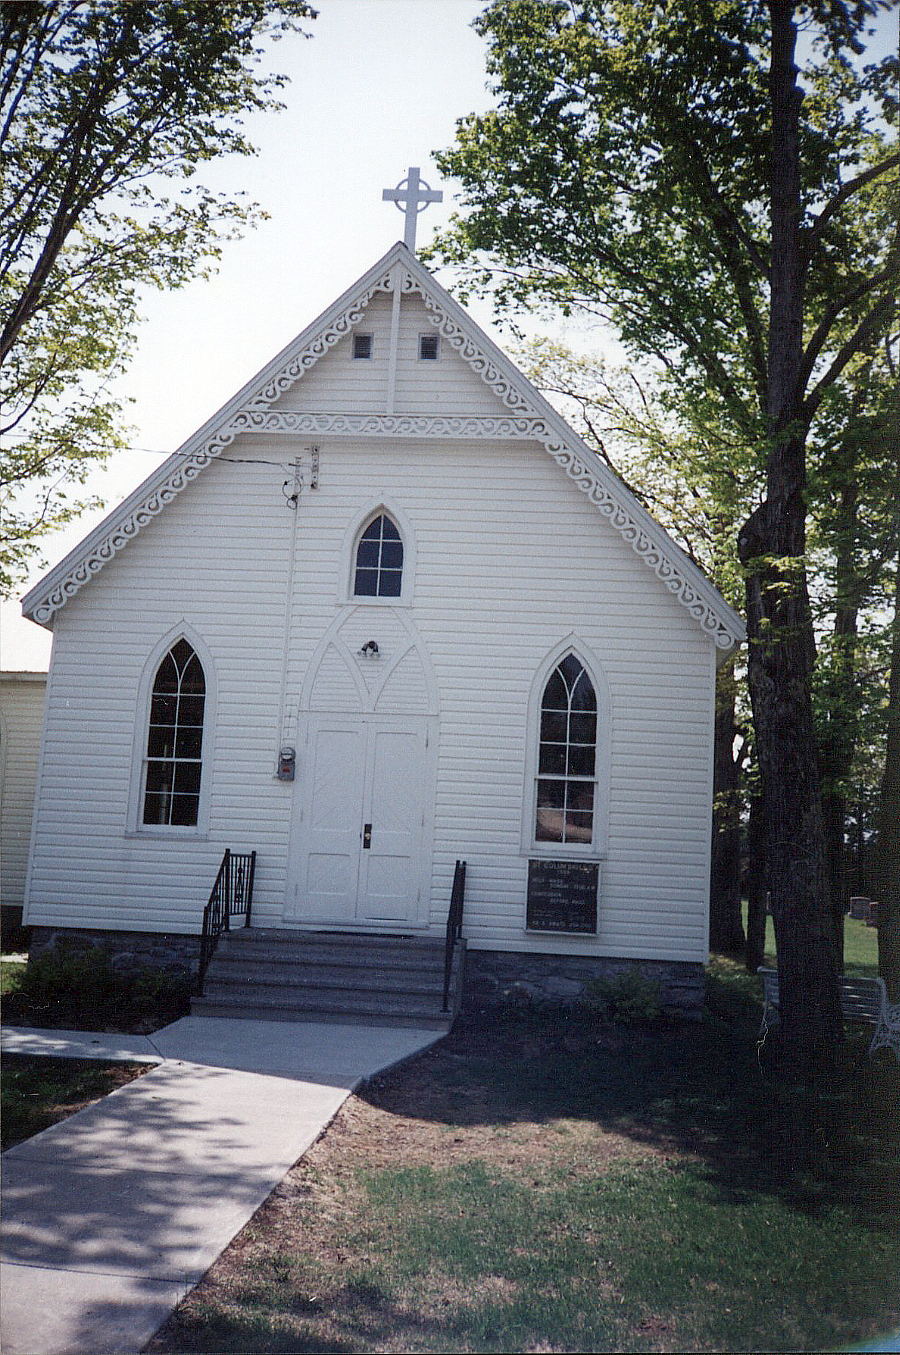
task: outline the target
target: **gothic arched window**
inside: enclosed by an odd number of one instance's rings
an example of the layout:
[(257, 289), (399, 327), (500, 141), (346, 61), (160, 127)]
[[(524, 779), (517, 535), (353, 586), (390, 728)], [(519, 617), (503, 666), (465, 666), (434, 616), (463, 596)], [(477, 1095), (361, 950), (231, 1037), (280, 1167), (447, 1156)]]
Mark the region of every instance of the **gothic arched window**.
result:
[(569, 653), (560, 662), (547, 681), (541, 699), (535, 818), (535, 841), (591, 845), (594, 840), (597, 736), (597, 703), (595, 690), (587, 671), (575, 654)]
[(202, 768), (203, 731), (206, 685), (203, 668), (197, 655), (189, 643), (181, 637), (161, 660), (153, 683), (145, 764), (142, 823), (146, 825), (195, 826), (198, 822)]
[(402, 590), (403, 558), (403, 543), (397, 526), (387, 514), (382, 513), (374, 518), (365, 528), (359, 539), (356, 551), (353, 595), (360, 597), (383, 597), (400, 598)]

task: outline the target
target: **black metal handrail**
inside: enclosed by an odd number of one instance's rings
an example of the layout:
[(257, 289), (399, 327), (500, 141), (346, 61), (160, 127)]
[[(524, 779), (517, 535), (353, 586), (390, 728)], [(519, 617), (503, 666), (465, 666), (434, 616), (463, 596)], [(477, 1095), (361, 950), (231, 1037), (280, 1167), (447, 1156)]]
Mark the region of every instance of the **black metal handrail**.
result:
[(241, 854), (226, 849), (208, 902), (204, 909), (197, 980), (197, 994), (202, 995), (206, 971), (216, 948), (221, 932), (229, 930), (232, 917), (244, 915), (244, 927), (250, 927), (256, 852)]
[(455, 946), (461, 938), (465, 892), (466, 862), (457, 860), (455, 867), (450, 906), (448, 913), (446, 932), (443, 999), (443, 1012), (448, 1011), (450, 984)]

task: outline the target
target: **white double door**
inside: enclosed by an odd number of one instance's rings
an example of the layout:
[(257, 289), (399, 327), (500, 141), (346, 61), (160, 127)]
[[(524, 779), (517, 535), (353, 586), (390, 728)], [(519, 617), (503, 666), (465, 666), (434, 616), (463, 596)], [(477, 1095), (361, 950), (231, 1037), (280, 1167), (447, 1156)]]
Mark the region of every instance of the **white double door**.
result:
[(286, 913), (293, 921), (344, 924), (415, 924), (419, 919), (424, 870), (423, 845), (433, 784), (429, 722), (425, 717), (389, 717), (315, 714), (310, 717), (306, 749), (298, 774), (298, 821), (294, 824), (292, 859)]

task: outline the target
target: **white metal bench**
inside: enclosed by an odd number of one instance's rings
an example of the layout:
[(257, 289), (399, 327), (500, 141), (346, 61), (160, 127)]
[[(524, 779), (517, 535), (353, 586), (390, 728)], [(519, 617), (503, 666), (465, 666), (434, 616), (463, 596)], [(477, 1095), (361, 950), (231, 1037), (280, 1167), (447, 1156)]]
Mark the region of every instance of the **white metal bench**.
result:
[[(870, 1057), (879, 1047), (889, 1047), (900, 1062), (900, 1004), (889, 1004), (885, 982), (879, 977), (859, 977), (842, 975), (840, 979), (840, 995), (842, 1014), (846, 1021), (873, 1024), (875, 1028), (869, 1047)], [(760, 966), (757, 972), (763, 978), (764, 992), (764, 1004), (759, 1037), (780, 1021), (778, 972), (773, 969)]]

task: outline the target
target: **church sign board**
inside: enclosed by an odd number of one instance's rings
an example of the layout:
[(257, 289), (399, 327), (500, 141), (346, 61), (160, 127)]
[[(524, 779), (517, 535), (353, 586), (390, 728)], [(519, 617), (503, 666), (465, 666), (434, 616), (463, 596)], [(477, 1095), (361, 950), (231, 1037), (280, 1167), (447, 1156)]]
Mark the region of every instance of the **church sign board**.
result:
[(592, 934), (597, 930), (598, 863), (546, 860), (529, 860), (526, 925), (528, 930)]

